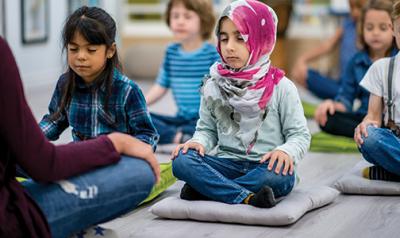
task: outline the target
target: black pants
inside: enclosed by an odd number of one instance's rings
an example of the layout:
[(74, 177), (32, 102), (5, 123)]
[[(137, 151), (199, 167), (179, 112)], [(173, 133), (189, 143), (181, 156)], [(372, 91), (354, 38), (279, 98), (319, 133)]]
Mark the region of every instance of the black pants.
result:
[(354, 131), (358, 124), (360, 124), (363, 119), (366, 116), (363, 114), (358, 114), (342, 112), (335, 112), (334, 116), (328, 114), (328, 118), (327, 122), (325, 126), (320, 126), (321, 130), (325, 132), (330, 134), (344, 136), (348, 137), (353, 138), (354, 134)]

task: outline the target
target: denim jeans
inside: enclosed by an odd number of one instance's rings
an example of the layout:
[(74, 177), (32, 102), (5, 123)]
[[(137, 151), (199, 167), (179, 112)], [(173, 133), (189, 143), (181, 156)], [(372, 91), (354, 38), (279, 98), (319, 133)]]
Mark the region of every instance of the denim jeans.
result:
[(372, 126), (367, 126), (368, 137), (363, 137), (364, 142), (361, 146), (360, 151), (363, 155), (364, 159), (373, 164), (381, 167), (388, 171), (397, 175), (400, 175), (400, 140), (391, 130), (384, 128), (376, 128)]
[(173, 143), (173, 141), (177, 132), (182, 132), (183, 136), (190, 137), (194, 134), (196, 125), (198, 118), (188, 119), (178, 116), (168, 116), (151, 113), (151, 117), (154, 124), (160, 136), (158, 144), (168, 144)]
[(77, 232), (95, 224), (109, 220), (132, 210), (142, 201), (148, 196), (155, 182), (155, 177), (149, 164), (145, 160), (123, 156), (119, 162), (115, 164), (99, 168), (84, 174), (60, 182), (48, 184), (41, 184), (29, 180), (23, 183), (23, 185), (34, 200), (39, 206), (47, 219), (53, 237), (68, 237)]
[(317, 96), (322, 99), (334, 99), (336, 96), (338, 92), (340, 85), (340, 81), (338, 80), (331, 79), (327, 77), (322, 75), (318, 72), (314, 70), (310, 69), (308, 70), (307, 79), (307, 86), (310, 91)]
[(230, 204), (237, 204), (242, 202), (249, 194), (258, 192), (263, 186), (267, 185), (271, 187), (274, 193), (277, 198), (288, 194), (293, 188), (295, 181), (295, 175), (279, 175), (274, 172), (274, 167), (272, 171), (267, 170), (268, 161), (262, 164), (258, 162), (246, 161), (239, 161), (206, 155), (202, 158), (195, 150), (190, 150), (184, 155), (181, 150), (178, 155), (173, 161), (173, 173), (177, 178), (186, 182), (197, 191), (206, 196), (214, 200)]

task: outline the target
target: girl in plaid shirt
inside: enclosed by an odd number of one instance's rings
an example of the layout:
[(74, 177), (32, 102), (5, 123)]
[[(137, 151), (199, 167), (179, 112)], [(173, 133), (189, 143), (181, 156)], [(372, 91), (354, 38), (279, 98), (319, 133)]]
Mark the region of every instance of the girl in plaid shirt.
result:
[(121, 73), (115, 41), (116, 27), (114, 20), (103, 9), (85, 6), (77, 10), (67, 19), (63, 32), (63, 40), (64, 48), (67, 52), (68, 69), (59, 79), (49, 107), (49, 113), (40, 121), (40, 126), (46, 137), (51, 140), (56, 140), (67, 127), (72, 127), (74, 141), (87, 140), (115, 132), (121, 132), (131, 135), (123, 142), (126, 146), (131, 139), (136, 143), (130, 145), (132, 157), (122, 156), (118, 164), (100, 167), (89, 172), (48, 185), (31, 180), (24, 182), (24, 187), (40, 207), (46, 218), (53, 237), (69, 237), (75, 232), (129, 211), (134, 208), (148, 196), (154, 184), (159, 178), (159, 167), (154, 154), (155, 145), (158, 139), (158, 135), (150, 118), (142, 92), (136, 84)]
[(57, 140), (62, 132), (71, 125), (74, 141), (84, 140), (97, 137), (103, 134), (108, 134), (114, 131), (130, 134), (148, 145), (155, 147), (158, 135), (150, 118), (142, 92), (134, 82), (121, 73), (121, 67), (118, 57), (115, 41), (116, 28), (114, 20), (102, 9), (82, 7), (71, 15), (65, 26), (63, 34), (63, 41), (64, 47), (67, 51), (68, 69), (59, 79), (49, 106), (49, 113), (44, 116), (39, 125), (48, 139)]

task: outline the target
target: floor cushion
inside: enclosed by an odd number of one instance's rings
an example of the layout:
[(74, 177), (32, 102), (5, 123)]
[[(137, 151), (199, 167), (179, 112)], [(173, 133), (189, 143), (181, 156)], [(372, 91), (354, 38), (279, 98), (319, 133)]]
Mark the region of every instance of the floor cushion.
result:
[(232, 205), (213, 201), (189, 201), (174, 197), (169, 197), (162, 200), (151, 207), (150, 211), (154, 214), (160, 217), (172, 219), (189, 219), (202, 221), (247, 224), (273, 226), (289, 225), (295, 222), (307, 212), (326, 205), (330, 203), (338, 196), (339, 192), (335, 189), (326, 186), (322, 187), (296, 188), (288, 196), (281, 200), (275, 207), (267, 209), (265, 208), (257, 208), (249, 205), (239, 204)]
[(364, 160), (356, 164), (354, 168), (334, 183), (334, 187), (343, 193), (348, 194), (354, 194), (377, 195), (400, 195), (400, 182), (395, 182), (376, 180), (372, 180), (362, 177), (362, 170), (367, 167), (371, 166), (373, 165)]

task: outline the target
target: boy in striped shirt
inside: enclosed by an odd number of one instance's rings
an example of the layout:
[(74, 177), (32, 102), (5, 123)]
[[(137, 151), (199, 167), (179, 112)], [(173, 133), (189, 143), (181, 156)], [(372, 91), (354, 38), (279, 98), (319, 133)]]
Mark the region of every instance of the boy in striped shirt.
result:
[(191, 138), (195, 130), (196, 122), (199, 117), (198, 113), (200, 105), (200, 93), (199, 91), (204, 75), (208, 74), (210, 66), (220, 59), (215, 46), (207, 42), (211, 35), (215, 22), (215, 17), (211, 0), (170, 0), (167, 7), (166, 14), (166, 22), (173, 33), (176, 42), (169, 45), (166, 50), (165, 57), (155, 84), (146, 95), (146, 100), (148, 105), (153, 104), (161, 99), (170, 88), (178, 109), (177, 115), (173, 116), (162, 115), (151, 113), (152, 120), (160, 135), (159, 144), (181, 143)]

